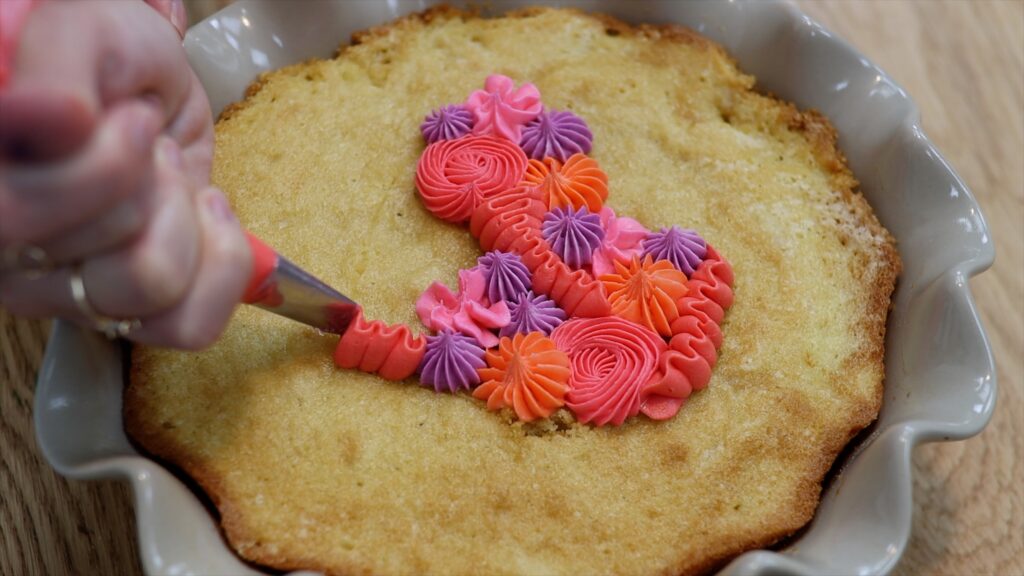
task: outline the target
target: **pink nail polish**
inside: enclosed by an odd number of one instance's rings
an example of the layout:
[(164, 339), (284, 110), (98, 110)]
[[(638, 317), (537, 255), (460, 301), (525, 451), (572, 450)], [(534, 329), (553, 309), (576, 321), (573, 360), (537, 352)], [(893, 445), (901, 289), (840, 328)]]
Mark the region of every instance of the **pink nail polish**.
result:
[(227, 200), (222, 193), (218, 191), (214, 191), (208, 195), (206, 201), (207, 207), (211, 214), (218, 220), (224, 222), (237, 222), (237, 218), (233, 212)]

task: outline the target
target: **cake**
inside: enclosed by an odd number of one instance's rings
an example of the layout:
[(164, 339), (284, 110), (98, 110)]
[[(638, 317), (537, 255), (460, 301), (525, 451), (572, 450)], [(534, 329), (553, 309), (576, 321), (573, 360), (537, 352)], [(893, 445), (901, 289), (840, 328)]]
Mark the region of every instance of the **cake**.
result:
[(540, 573), (692, 574), (706, 572), (745, 550), (772, 545), (803, 527), (813, 515), (826, 471), (849, 440), (877, 416), (882, 396), (885, 319), (900, 262), (892, 238), (877, 221), (836, 146), (836, 134), (824, 117), (755, 92), (754, 83), (719, 46), (679, 26), (631, 26), (604, 16), (559, 9), (529, 9), (493, 19), (439, 7), (359, 34), (331, 60), (306, 62), (266, 74), (217, 123), (213, 181), (229, 195), (242, 223), (275, 248), (360, 304), (364, 317), (426, 333), (414, 304), (433, 281), (451, 286), (485, 254), (466, 225), (441, 221), (417, 192), (417, 165), (426, 148), (419, 126), (433, 109), (466, 100), (492, 74), (537, 86), (546, 106), (584, 118), (594, 138), (590, 156), (608, 177), (607, 205), (654, 230), (676, 226), (696, 230), (733, 266), (735, 303), (721, 321), (722, 341), (709, 387), (692, 395), (670, 419), (638, 416), (600, 427), (563, 407), (531, 420), (508, 408), (489, 410), (470, 392), (450, 393), (337, 366), (339, 339), (248, 307), (240, 308), (220, 342), (200, 354), (135, 347), (124, 405), (126, 430), (142, 449), (186, 473), (213, 502), (230, 546), (244, 559), (276, 569), (310, 569), (333, 573), (457, 574)]

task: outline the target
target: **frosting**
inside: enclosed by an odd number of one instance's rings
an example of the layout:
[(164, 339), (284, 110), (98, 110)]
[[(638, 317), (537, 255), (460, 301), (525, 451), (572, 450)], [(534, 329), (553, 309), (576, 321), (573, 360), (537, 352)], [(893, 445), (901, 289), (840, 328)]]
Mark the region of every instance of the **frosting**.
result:
[(575, 153), (587, 154), (591, 151), (593, 136), (585, 121), (569, 111), (544, 111), (523, 128), (520, 145), (531, 159), (542, 160), (546, 157), (552, 157), (563, 163)]
[(523, 126), (537, 117), (543, 111), (539, 92), (533, 84), (526, 83), (516, 89), (513, 79), (502, 75), (491, 75), (486, 78), (484, 90), (475, 90), (469, 97), (466, 104), (474, 119), (473, 133), (478, 135), (491, 134), (510, 140), (513, 145), (520, 143)]
[(527, 292), (531, 287), (530, 272), (522, 262), (521, 258), (516, 254), (493, 250), (478, 259), (478, 266), (484, 275), (486, 283), (486, 292), (489, 300), (493, 303), (510, 300), (519, 295)]
[(490, 330), (504, 327), (511, 320), (506, 302), (488, 303), (485, 294), (485, 280), (482, 272), (477, 269), (459, 271), (459, 291), (456, 295), (446, 286), (438, 282), (432, 283), (416, 302), (416, 312), (423, 324), (432, 330), (439, 331), (446, 329), (462, 333), (473, 338), (486, 349), (498, 344), (498, 337)]
[(568, 317), (566, 313), (558, 307), (556, 303), (544, 295), (536, 295), (531, 291), (518, 295), (508, 303), (510, 312), (510, 322), (500, 330), (499, 335), (503, 337), (510, 337), (517, 333), (539, 332), (547, 336)]
[(484, 250), (500, 250), (517, 253), (533, 275), (532, 280), (534, 292), (549, 296), (570, 316), (592, 317), (607, 316), (611, 310), (601, 283), (582, 270), (573, 270), (552, 252), (548, 244), (541, 235), (541, 222), (546, 210), (536, 188), (522, 186), (514, 190), (484, 201), (474, 213), (470, 223), (470, 232), (476, 237)]
[(526, 261), (525, 255), (538, 244), (544, 242), (539, 231), (546, 209), (540, 198), (540, 191), (534, 187), (520, 186), (501, 195), (486, 200), (477, 207), (470, 221), (470, 233), (479, 240), (480, 247), (484, 250), (500, 250), (519, 254), (528, 268), (532, 269), (531, 263)]
[(642, 243), (643, 254), (652, 256), (656, 260), (666, 260), (689, 277), (691, 276), (706, 254), (706, 241), (696, 232), (689, 229), (683, 229), (677, 226), (673, 226), (669, 228), (662, 228), (657, 232), (650, 233)]
[(530, 421), (549, 416), (553, 411), (564, 405), (570, 376), (569, 359), (565, 353), (556, 348), (552, 340), (537, 332), (526, 334), (516, 334), (513, 338), (502, 337), (497, 349), (487, 351), (485, 357), (487, 367), (479, 369), (479, 373), (483, 383), (473, 391), (473, 396), (486, 401), (488, 410), (498, 410), (504, 407), (511, 407), (521, 421)]
[(463, 105), (455, 105), (448, 105), (434, 111), (426, 117), (421, 125), (421, 132), (425, 140), (430, 144), (443, 140), (453, 140), (470, 133), (473, 125), (473, 114)]
[(533, 282), (535, 291), (549, 296), (571, 316), (586, 317), (608, 316), (612, 311), (602, 283), (584, 271), (572, 269), (548, 250), (545, 259), (534, 269)]
[(485, 366), (484, 350), (473, 338), (448, 330), (442, 330), (437, 336), (426, 336), (426, 347), (419, 370), (421, 385), (432, 386), (437, 392), (454, 392), (460, 389), (469, 389), (481, 382), (477, 370)]
[(575, 154), (563, 163), (556, 158), (548, 157), (541, 160), (530, 160), (523, 179), (526, 184), (539, 187), (543, 194), (543, 198), (550, 210), (561, 207), (588, 208), (592, 213), (600, 211), (608, 194), (608, 177), (600, 168), (595, 160), (583, 154)]
[(648, 236), (649, 232), (646, 228), (634, 219), (626, 217), (617, 217), (614, 211), (609, 208), (603, 208), (599, 214), (605, 235), (600, 247), (594, 252), (592, 266), (594, 276), (598, 277), (615, 272), (615, 262), (629, 263), (634, 255), (640, 254), (643, 240)]
[(553, 251), (570, 267), (576, 269), (591, 265), (593, 251), (600, 246), (604, 234), (599, 215), (588, 212), (586, 208), (575, 210), (571, 208), (557, 208), (547, 214), (542, 225), (542, 232), (545, 239), (551, 246)]
[(487, 136), (467, 136), (453, 140), (442, 140), (429, 145), (418, 162), (416, 174), (416, 184), (425, 207), (436, 216), (446, 221), (459, 223), (468, 219), (477, 205), (484, 199), (504, 192), (516, 186), (523, 176), (528, 159), (520, 148), (508, 140)]
[[(415, 337), (407, 327), (365, 321), (360, 309), (337, 310), (340, 323), (356, 315), (335, 351), (336, 364), (401, 380), (418, 370), (421, 384), (442, 392), (469, 390), (491, 410), (510, 408), (524, 422), (547, 417), (564, 405), (583, 423), (618, 425), (641, 412), (657, 421), (674, 416), (692, 393), (707, 386), (722, 342), (721, 322), (732, 301), (733, 270), (697, 232), (672, 225), (652, 233), (634, 219), (619, 217), (604, 204), (608, 196), (608, 177), (589, 154), (594, 139), (585, 121), (569, 111), (544, 110), (535, 85), (517, 87), (509, 77), (493, 75), (461, 105), (447, 105), (427, 115), (419, 128), (428, 144), (417, 165), (415, 183), (425, 207), (439, 219), (466, 224), (485, 252), (473, 269), (459, 271), (458, 292), (434, 281), (416, 301), (417, 316), (437, 336)], [(257, 284), (248, 291), (253, 298), (272, 299), (272, 290)]]
[(687, 294), (686, 276), (665, 260), (654, 261), (648, 254), (642, 261), (635, 255), (628, 266), (616, 262), (616, 273), (599, 277), (607, 291), (613, 314), (645, 326), (664, 336), (672, 336), (671, 323), (679, 317), (677, 301)]
[(658, 361), (666, 347), (665, 342), (651, 330), (632, 322), (614, 316), (605, 318), (573, 319), (556, 328), (551, 337), (557, 347), (568, 355), (571, 367), (566, 404), (583, 424), (591, 422), (599, 426), (607, 424), (620, 425), (626, 418), (636, 415), (640, 409), (640, 396), (644, 386), (657, 375)]
[(375, 373), (388, 380), (402, 380), (414, 374), (424, 355), (425, 341), (421, 336), (413, 336), (410, 329), (404, 325), (389, 326), (379, 321), (366, 321), (360, 308), (346, 331), (340, 339), (334, 354), (335, 363), (339, 368), (357, 369), (370, 373)]
[(672, 323), (672, 337), (668, 349), (659, 360), (659, 376), (653, 379), (642, 392), (641, 411), (653, 420), (664, 420), (675, 415), (692, 392), (706, 387), (717, 359), (717, 350), (722, 344), (722, 334), (719, 325), (724, 316), (724, 311), (732, 304), (733, 296), (731, 286), (733, 279), (732, 268), (708, 245), (706, 259), (700, 264), (689, 281), (687, 293), (679, 302), (680, 317)]

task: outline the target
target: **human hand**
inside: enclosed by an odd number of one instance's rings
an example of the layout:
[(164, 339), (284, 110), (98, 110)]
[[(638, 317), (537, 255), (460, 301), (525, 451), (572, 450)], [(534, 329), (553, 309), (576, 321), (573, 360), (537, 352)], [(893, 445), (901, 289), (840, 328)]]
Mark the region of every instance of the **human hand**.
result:
[[(195, 349), (210, 344), (220, 333), (243, 292), (251, 264), (247, 241), (223, 194), (208, 184), (213, 142), (209, 104), (186, 60), (175, 28), (143, 2), (89, 0), (72, 2), (44, 2), (32, 13), (22, 33), (9, 86), (0, 92), (0, 303), (16, 314), (31, 316), (60, 316), (91, 326), (98, 316), (142, 321), (127, 337), (139, 342)], [(85, 290), (76, 301), (72, 286), (79, 277)], [(46, 271), (25, 270), (46, 263)]]

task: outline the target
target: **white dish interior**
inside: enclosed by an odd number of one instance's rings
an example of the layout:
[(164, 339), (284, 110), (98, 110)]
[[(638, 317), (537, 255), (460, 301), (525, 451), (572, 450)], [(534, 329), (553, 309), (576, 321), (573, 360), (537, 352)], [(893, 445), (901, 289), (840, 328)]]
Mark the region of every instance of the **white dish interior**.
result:
[[(841, 134), (839, 143), (879, 219), (895, 235), (904, 264), (888, 324), (884, 405), (878, 423), (849, 452), (839, 474), (828, 484), (819, 509), (808, 530), (781, 551), (748, 551), (722, 570), (728, 574), (885, 574), (895, 566), (907, 542), (911, 524), (911, 449), (921, 442), (964, 439), (981, 431), (995, 409), (996, 381), (990, 349), (971, 296), (967, 279), (991, 266), (995, 252), (977, 202), (920, 129), (917, 108), (896, 82), (843, 41), (787, 3), (773, 1), (677, 2), (670, 0), (581, 0), (548, 2), (607, 13), (633, 23), (676, 23), (688, 26), (722, 44), (758, 82), (758, 89), (826, 114)], [(214, 519), (193, 493), (166, 469), (137, 453), (123, 433), (121, 406), (125, 356), (120, 346), (69, 325), (57, 322), (43, 363), (35, 400), (36, 432), (43, 454), (60, 473), (80, 479), (119, 477), (129, 479), (135, 492), (141, 559), (148, 574), (259, 573), (239, 561), (223, 541)], [(216, 111), (239, 99), (259, 73), (313, 57), (329, 57), (353, 32), (429, 7), (429, 0), (323, 0), (304, 3), (269, 0), (242, 0), (190, 29), (184, 45)], [(494, 0), (486, 4), (493, 13), (541, 2)]]

